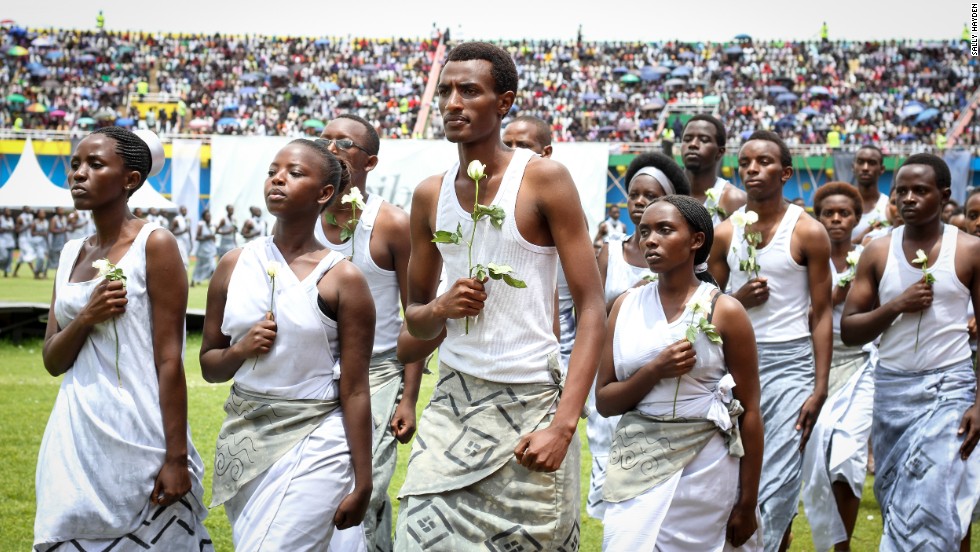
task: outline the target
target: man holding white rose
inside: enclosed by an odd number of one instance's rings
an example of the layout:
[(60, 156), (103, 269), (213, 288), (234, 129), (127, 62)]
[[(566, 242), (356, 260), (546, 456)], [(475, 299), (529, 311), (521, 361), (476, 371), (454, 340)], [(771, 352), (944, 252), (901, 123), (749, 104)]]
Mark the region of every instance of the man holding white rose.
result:
[(761, 130), (752, 134), (738, 153), (739, 174), (746, 188), (747, 204), (717, 226), (708, 268), (723, 290), (731, 282), (732, 295), (745, 306), (757, 337), (761, 391), (760, 406), (764, 422), (764, 457), (759, 492), (759, 505), (765, 529), (765, 551), (787, 550), (792, 520), (797, 511), (801, 489), (803, 451), (826, 397), (832, 346), (830, 240), (823, 226), (797, 206), (783, 200), (783, 186), (793, 174), (791, 153), (777, 134)]
[[(447, 173), (425, 179), (415, 191), (411, 213), (412, 253), (409, 268), (408, 328), (415, 337), (427, 340), (448, 333), (440, 349), (440, 380), (421, 419), (406, 476), (396, 533), (396, 550), (542, 549), (547, 550), (577, 550), (579, 537), (579, 444), (576, 429), (598, 362), (604, 336), (605, 316), (600, 280), (577, 190), (565, 166), (524, 149), (511, 150), (500, 141), (500, 123), (513, 104), (517, 85), (517, 69), (507, 52), (487, 43), (465, 43), (451, 50), (439, 81), (437, 92), (447, 138), (458, 145), (459, 160)], [(568, 284), (580, 319), (566, 380), (561, 374), (558, 343), (553, 331), (556, 270), (558, 258), (568, 270)], [(435, 296), (443, 262), (451, 285), (443, 295)]]

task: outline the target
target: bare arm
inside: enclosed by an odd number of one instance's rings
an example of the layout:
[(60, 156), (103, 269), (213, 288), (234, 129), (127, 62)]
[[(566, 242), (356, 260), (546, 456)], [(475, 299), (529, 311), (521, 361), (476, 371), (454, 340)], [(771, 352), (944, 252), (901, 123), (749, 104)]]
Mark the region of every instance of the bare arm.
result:
[(575, 305), (578, 321), (576, 340), (571, 354), (565, 386), (557, 411), (549, 427), (523, 437), (515, 450), (522, 464), (532, 470), (553, 471), (559, 469), (577, 427), (577, 423), (594, 380), (605, 337), (606, 314), (600, 277), (580, 200), (572, 178), (565, 167), (549, 160), (535, 159), (528, 166), (525, 173), (525, 182), (541, 183), (533, 187), (538, 212), (547, 223), (548, 229), (557, 249)]
[(200, 359), (203, 377), (207, 381), (214, 383), (227, 381), (231, 379), (246, 360), (269, 351), (276, 335), (276, 323), (272, 320), (261, 320), (256, 323), (245, 337), (231, 346), (230, 337), (221, 332), (229, 282), (242, 250), (237, 248), (224, 255), (219, 262), (208, 288), (208, 293)]
[(804, 449), (821, 408), (827, 396), (832, 347), (832, 323), (830, 259), (830, 241), (825, 229), (816, 221), (808, 217), (803, 217), (797, 225), (800, 241), (806, 260), (808, 284), (811, 303), (811, 330), (815, 369), (815, 381), (813, 394), (804, 403), (795, 429), (803, 431), (799, 450)]
[(340, 380), (340, 399), (343, 412), (345, 432), (350, 450), (355, 482), (353, 491), (343, 499), (334, 517), (334, 522), (340, 530), (360, 524), (366, 512), (373, 487), (371, 454), (372, 428), (369, 376), (368, 372), (374, 339), (375, 319), (375, 309), (370, 290), (361, 272), (351, 263), (343, 261), (330, 270), (318, 284), (318, 291), (322, 299), (337, 315), (342, 373)]
[[(967, 265), (962, 271), (957, 267), (957, 274), (965, 273), (966, 278), (960, 278), (966, 281), (967, 286), (971, 293), (971, 298), (975, 313), (980, 312), (980, 240), (974, 239), (970, 236), (959, 234), (956, 260), (963, 264)], [(980, 400), (975, 399), (974, 405), (964, 413), (957, 434), (963, 437), (963, 442), (959, 450), (961, 459), (967, 460), (974, 451), (977, 444), (980, 440)], [(975, 318), (971, 321), (975, 325)]]
[(853, 346), (862, 345), (872, 341), (880, 335), (904, 312), (918, 312), (926, 308), (932, 303), (932, 288), (922, 280), (914, 284), (902, 294), (885, 304), (879, 306), (878, 287), (892, 237), (872, 241), (866, 248), (859, 259), (856, 275), (846, 299), (841, 321), (841, 338), (846, 345)]
[(727, 261), (727, 254), (729, 249), (733, 231), (732, 223), (726, 220), (714, 229), (714, 238), (708, 260), (709, 273), (713, 276), (722, 291), (727, 288), (730, 275), (730, 268)]
[(747, 314), (738, 301), (726, 296), (718, 297), (713, 318), (723, 339), (723, 350), (726, 364), (736, 384), (733, 390), (734, 397), (739, 400), (744, 410), (738, 421), (745, 455), (740, 459), (739, 481), (739, 496), (728, 522), (727, 538), (735, 547), (744, 544), (756, 530), (755, 510), (758, 503), (758, 489), (762, 465), (763, 443), (763, 424), (759, 405), (760, 395), (757, 350), (755, 346), (745, 346), (755, 343), (754, 332)]
[(187, 392), (183, 365), (184, 327), (187, 304), (188, 286), (175, 238), (166, 232), (152, 232), (146, 242), (146, 263), (147, 292), (152, 315), (153, 352), (159, 383), (159, 396), (166, 450), (163, 466), (157, 476), (150, 499), (153, 504), (169, 505), (190, 491), (191, 483), (188, 465), (187, 426)]

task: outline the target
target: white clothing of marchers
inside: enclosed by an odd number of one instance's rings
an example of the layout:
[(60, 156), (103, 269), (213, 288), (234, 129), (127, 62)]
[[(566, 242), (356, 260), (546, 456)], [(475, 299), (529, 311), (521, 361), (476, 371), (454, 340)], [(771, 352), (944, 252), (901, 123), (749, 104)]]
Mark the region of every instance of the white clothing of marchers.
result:
[[(603, 550), (614, 551), (696, 550), (701, 551), (735, 550), (726, 540), (727, 521), (738, 498), (740, 460), (730, 454), (723, 435), (719, 431), (685, 468), (637, 497), (619, 503), (607, 503), (604, 519)], [(723, 385), (734, 385), (728, 373), (721, 346), (711, 342), (700, 332), (693, 344), (698, 355), (695, 367), (679, 380), (666, 380), (657, 384), (637, 406), (637, 410), (652, 416), (671, 416), (675, 414), (674, 397), (676, 392), (676, 416), (711, 420), (720, 428), (731, 423), (724, 400), (731, 400), (730, 392), (722, 389)], [(659, 296), (658, 283), (653, 283), (630, 291), (622, 303), (614, 331), (613, 353), (617, 380), (624, 381), (673, 343), (683, 338), (693, 316), (687, 307), (674, 322), (667, 322)], [(753, 551), (763, 549), (760, 529), (739, 550)], [(703, 282), (692, 298), (709, 300), (714, 286)]]
[[(336, 400), (339, 396), (339, 342), (337, 322), (322, 313), (317, 304), (317, 282), (344, 257), (337, 252), (329, 252), (314, 270), (301, 281), (293, 273), (270, 237), (261, 237), (246, 244), (231, 275), (221, 330), (234, 344), (244, 338), (248, 331), (270, 308), (270, 279), (266, 272), (270, 262), (279, 262), (273, 311), (277, 325), (277, 337), (269, 353), (246, 361), (235, 375), (235, 385), (244, 390), (287, 399)], [(335, 530), (332, 520), (337, 508), (353, 487), (353, 472), (342, 412), (339, 408), (258, 477), (247, 483), (224, 505), (233, 529), (234, 546), (237, 551), (279, 550), (325, 550)], [(354, 550), (364, 550), (362, 541)]]
[[(145, 224), (117, 266), (127, 275), (127, 302), (125, 314), (94, 327), (63, 379), (40, 447), (36, 476), (37, 512), (34, 542), (36, 547), (74, 539), (102, 541), (101, 549), (108, 547), (111, 541), (138, 530), (161, 510), (149, 502), (157, 475), (164, 462), (166, 446), (153, 348), (152, 315), (147, 290), (145, 244), (150, 233), (161, 228), (154, 224)], [(64, 328), (81, 313), (101, 278), (75, 283), (68, 281), (83, 241), (71, 240), (63, 249), (56, 278), (57, 299), (53, 309), (59, 325)], [(208, 513), (202, 502), (203, 465), (187, 431), (188, 466), (192, 487), (178, 508), (191, 510), (194, 550), (208, 534), (201, 523)], [(189, 550), (188, 532), (167, 530), (157, 542), (158, 549)], [(116, 369), (118, 331), (118, 377)]]

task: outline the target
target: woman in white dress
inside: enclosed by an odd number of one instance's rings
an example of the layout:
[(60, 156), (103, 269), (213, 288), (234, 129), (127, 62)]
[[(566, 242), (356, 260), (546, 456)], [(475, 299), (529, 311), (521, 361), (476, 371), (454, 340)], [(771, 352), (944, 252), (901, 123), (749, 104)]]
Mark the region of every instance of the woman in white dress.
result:
[(850, 541), (856, 522), (867, 470), (874, 392), (873, 369), (876, 352), (873, 344), (851, 347), (843, 344), (840, 335), (840, 322), (846, 297), (856, 273), (856, 264), (863, 247), (852, 243), (851, 234), (861, 216), (863, 202), (857, 188), (844, 182), (830, 182), (820, 187), (814, 195), (814, 214), (827, 229), (831, 242), (831, 261), (833, 316), (833, 350), (827, 398), (814, 427), (804, 455), (803, 469), (804, 483), (802, 497), (816, 550), (851, 550)]
[[(372, 349), (376, 310), (363, 274), (352, 264), (317, 241), (312, 231), (320, 213), (334, 197), (334, 190), (346, 188), (350, 173), (323, 143), (299, 139), (281, 149), (271, 164), (264, 189), (268, 211), (278, 219), (276, 235), (259, 238), (223, 256), (209, 286), (201, 359), (205, 379), (215, 382), (234, 381), (225, 409), (228, 414), (219, 434), (216, 452), (213, 505), (223, 504), (232, 526), (234, 545), (237, 552), (265, 550), (327, 550), (334, 532), (361, 524), (371, 495), (371, 422), (368, 366)], [(365, 550), (363, 532), (346, 550)]]
[[(34, 549), (197, 551), (210, 548), (210, 538), (202, 523), (207, 514), (202, 501), (202, 462), (191, 441), (186, 418), (186, 388), (182, 360), (187, 290), (175, 238), (158, 226), (134, 218), (127, 205), (128, 197), (163, 165), (163, 147), (154, 134), (145, 141), (129, 130), (108, 126), (82, 140), (71, 157), (68, 179), (76, 208), (92, 210), (97, 232), (83, 240), (71, 240), (64, 248), (58, 270), (42, 356), (49, 374), (64, 377), (40, 447), (36, 478), (37, 513), (34, 530)], [(93, 264), (104, 259), (121, 269), (126, 281), (103, 277)]]
[(37, 258), (34, 266), (36, 279), (47, 278), (49, 243), (49, 220), (47, 216), (47, 212), (43, 209), (39, 209), (35, 217), (32, 222), (31, 239), (31, 244)]
[(196, 257), (196, 264), (191, 283), (192, 286), (210, 279), (215, 269), (215, 261), (216, 247), (215, 234), (211, 225), (211, 218), (210, 211), (205, 210), (201, 218), (198, 222), (195, 237), (197, 242)]
[[(690, 185), (681, 167), (670, 158), (659, 153), (640, 154), (631, 162), (625, 174), (628, 214), (634, 226), (638, 225), (644, 211), (654, 200), (669, 194), (690, 195)], [(656, 279), (656, 275), (651, 272), (643, 255), (643, 247), (636, 232), (629, 236), (607, 239), (599, 253), (598, 260), (608, 311), (618, 297), (628, 289), (644, 285)], [(593, 517), (601, 521), (605, 508), (602, 498), (602, 487), (605, 477), (605, 467), (612, 435), (619, 421), (619, 416), (602, 417), (595, 407), (595, 384), (589, 398), (590, 413), (587, 422), (587, 436), (592, 459), (589, 491), (586, 503), (586, 512)]]
[(743, 551), (761, 549), (757, 498), (763, 446), (757, 359), (752, 328), (744, 308), (732, 298), (719, 292), (707, 270), (706, 260), (713, 240), (712, 218), (701, 203), (687, 196), (668, 195), (654, 202), (644, 213), (637, 229), (650, 269), (659, 274), (657, 282), (631, 290), (617, 299), (610, 316), (606, 344), (598, 377), (597, 406), (603, 415), (623, 415), (611, 445), (603, 496), (607, 504), (603, 550), (653, 551), (680, 550), (718, 551), (740, 546)]

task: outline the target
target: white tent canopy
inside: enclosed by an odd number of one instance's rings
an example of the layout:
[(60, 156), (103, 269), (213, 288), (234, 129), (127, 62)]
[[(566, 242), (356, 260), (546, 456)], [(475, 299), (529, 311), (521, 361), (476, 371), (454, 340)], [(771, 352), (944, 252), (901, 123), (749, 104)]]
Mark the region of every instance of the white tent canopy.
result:
[(149, 182), (144, 182), (144, 184), (138, 188), (128, 200), (128, 204), (131, 209), (141, 208), (145, 210), (151, 208), (157, 208), (161, 210), (177, 210), (177, 205), (173, 202), (167, 199), (153, 188)]
[(41, 168), (35, 154), (31, 139), (28, 138), (16, 167), (4, 185), (0, 189), (0, 208), (20, 208), (26, 205), (36, 208), (52, 208), (56, 207), (73, 208), (73, 202), (69, 190), (59, 187), (49, 180)]

